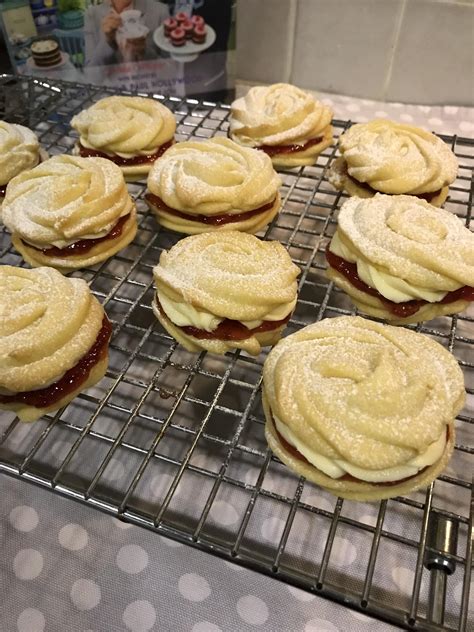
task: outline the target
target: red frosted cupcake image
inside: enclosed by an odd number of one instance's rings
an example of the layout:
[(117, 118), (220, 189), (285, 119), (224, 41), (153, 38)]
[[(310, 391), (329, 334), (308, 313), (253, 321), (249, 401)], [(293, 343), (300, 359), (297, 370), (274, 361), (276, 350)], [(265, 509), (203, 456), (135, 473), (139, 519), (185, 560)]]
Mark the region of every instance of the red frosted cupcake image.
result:
[(180, 27), (179, 27), (175, 29), (170, 33), (171, 42), (173, 46), (178, 47), (182, 46), (185, 44), (185, 40), (186, 36), (184, 29)]
[(205, 26), (205, 21), (203, 17), (198, 15), (193, 15), (191, 18), (191, 22), (192, 22), (194, 26)]
[(189, 17), (185, 12), (181, 11), (182, 12), (178, 12), (174, 17), (174, 18), (178, 23), (181, 27), (181, 24), (189, 19)]
[(168, 18), (163, 21), (164, 28), (164, 33), (166, 37), (170, 37), (171, 32), (178, 27), (178, 21), (173, 18)]
[(189, 19), (188, 21), (186, 21), (181, 24), (181, 28), (184, 30), (186, 39), (192, 39), (193, 35), (194, 29), (195, 28), (193, 24)]
[(204, 25), (202, 26), (195, 26), (194, 29), (193, 38), (193, 42), (197, 44), (202, 44), (206, 41), (207, 31), (206, 26)]

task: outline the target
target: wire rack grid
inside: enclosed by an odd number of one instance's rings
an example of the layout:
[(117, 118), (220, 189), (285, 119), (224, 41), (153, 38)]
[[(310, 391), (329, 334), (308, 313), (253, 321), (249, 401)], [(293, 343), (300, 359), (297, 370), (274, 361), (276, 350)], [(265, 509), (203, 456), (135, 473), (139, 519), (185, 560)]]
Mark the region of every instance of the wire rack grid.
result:
[[(446, 472), (426, 491), (370, 505), (337, 499), (289, 471), (267, 450), (259, 392), (265, 352), (255, 359), (237, 351), (222, 357), (185, 352), (157, 323), (150, 308), (153, 294), (152, 270), (163, 250), (172, 246), (181, 236), (159, 228), (143, 201), (145, 183), (131, 183), (128, 189), (137, 202), (139, 231), (133, 243), (110, 260), (75, 274), (87, 280), (114, 325), (107, 376), (64, 409), (31, 424), (22, 424), (8, 412), (0, 415), (0, 471), (45, 487), (98, 509), (371, 615), (411, 629), (467, 630), (472, 553), (472, 425), (474, 421), (474, 311), (438, 319), (415, 327), (447, 347), (458, 360), (466, 377), (467, 403), (458, 418), (455, 454)], [(327, 168), (336, 154), (335, 145), (323, 153), (315, 166), (282, 171), (282, 211), (262, 236), (282, 242), (301, 271), (298, 304), (287, 329), (287, 334), (321, 318), (356, 313), (347, 298), (324, 275), (324, 249), (336, 226), (338, 209), (345, 196), (333, 190), (326, 177)], [(77, 139), (69, 124), (71, 116), (112, 91), (96, 87), (0, 76), (0, 118), (32, 127), (50, 155), (69, 152)], [(229, 108), (208, 102), (152, 95), (175, 112), (178, 140), (227, 135)], [(446, 206), (470, 226), (473, 198), (474, 140), (444, 136), (459, 158), (460, 170)], [(0, 263), (24, 265), (3, 228), (0, 234)], [(336, 136), (351, 123), (335, 120)], [(441, 543), (439, 533), (449, 533), (448, 541)]]

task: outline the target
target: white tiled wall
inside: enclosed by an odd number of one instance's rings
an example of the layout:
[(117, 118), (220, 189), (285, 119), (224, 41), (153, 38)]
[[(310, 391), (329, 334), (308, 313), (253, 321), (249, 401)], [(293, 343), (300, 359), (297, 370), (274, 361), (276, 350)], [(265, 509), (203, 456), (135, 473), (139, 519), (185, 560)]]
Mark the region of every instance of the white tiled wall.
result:
[(474, 0), (237, 0), (237, 78), (248, 82), (269, 83), (284, 81), (306, 88), (382, 100), (418, 103), (474, 105)]

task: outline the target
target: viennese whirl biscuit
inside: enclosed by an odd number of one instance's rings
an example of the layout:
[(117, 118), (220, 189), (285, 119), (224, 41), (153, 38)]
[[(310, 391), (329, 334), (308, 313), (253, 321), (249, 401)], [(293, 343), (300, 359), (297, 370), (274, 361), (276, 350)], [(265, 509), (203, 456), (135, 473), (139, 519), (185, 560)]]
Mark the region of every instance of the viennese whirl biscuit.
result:
[(288, 253), (280, 243), (272, 241), (262, 241), (252, 235), (231, 231), (200, 234), (183, 239), (169, 250), (162, 253), (159, 264), (154, 268), (156, 294), (153, 304), (154, 313), (167, 331), (189, 351), (207, 350), (219, 355), (236, 348), (257, 356), (263, 346), (276, 344), (296, 305), (298, 267), (294, 265)]
[(454, 419), (461, 409), (465, 398), (463, 375), (454, 357), (441, 345), (428, 337), (407, 329), (385, 325), (357, 317), (328, 318), (304, 328), (280, 341), (265, 360), (263, 378), (263, 403), (266, 420), (265, 432), (270, 448), (292, 470), (330, 492), (348, 499), (371, 501), (403, 495), (427, 486), (447, 465), (454, 447)]

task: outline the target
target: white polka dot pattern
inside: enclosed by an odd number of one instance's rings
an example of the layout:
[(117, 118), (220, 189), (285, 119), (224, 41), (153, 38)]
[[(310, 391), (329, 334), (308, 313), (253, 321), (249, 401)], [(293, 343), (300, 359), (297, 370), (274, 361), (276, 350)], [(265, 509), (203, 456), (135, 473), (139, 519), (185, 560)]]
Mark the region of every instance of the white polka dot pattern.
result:
[(264, 520), (261, 527), (261, 534), (264, 539), (271, 542), (277, 541), (280, 538), (284, 528), (285, 521), (279, 518), (275, 517), (271, 517)]
[(206, 579), (199, 575), (193, 573), (189, 573), (181, 576), (178, 583), (178, 588), (181, 595), (189, 601), (196, 602), (201, 602), (208, 598), (211, 594), (211, 589), (209, 584)]
[(239, 516), (237, 512), (234, 507), (230, 504), (224, 501), (217, 501), (213, 503), (210, 512), (210, 514), (215, 521), (223, 526), (231, 526), (239, 521)]
[(46, 623), (45, 617), (42, 612), (37, 609), (33, 608), (27, 608), (21, 612), (18, 618), (17, 623), (18, 632), (44, 632)]
[(96, 607), (101, 602), (101, 591), (99, 585), (94, 581), (87, 579), (79, 579), (73, 583), (70, 593), (71, 600), (78, 610), (83, 611), (89, 611)]
[(394, 583), (400, 590), (406, 594), (411, 594), (412, 588), (413, 590), (413, 585), (415, 574), (413, 570), (403, 567), (394, 567), (391, 571), (391, 576)]
[(71, 551), (79, 551), (88, 545), (88, 533), (83, 527), (77, 524), (68, 524), (61, 528), (58, 535), (59, 542), (62, 547)]
[(335, 536), (331, 553), (331, 562), (340, 568), (343, 568), (351, 565), (355, 561), (357, 554), (355, 546), (347, 539), (339, 536)]
[(191, 632), (222, 632), (221, 628), (214, 624), (207, 621), (203, 621), (195, 624), (192, 628)]
[(38, 551), (34, 549), (23, 549), (18, 552), (15, 557), (13, 563), (13, 569), (17, 578), (23, 580), (32, 580), (39, 576), (42, 571), (44, 562), (42, 554)]
[(117, 566), (124, 572), (130, 574), (136, 574), (141, 572), (147, 567), (149, 559), (148, 554), (143, 548), (137, 545), (131, 544), (122, 547), (118, 552), (116, 558)]
[(240, 598), (237, 602), (237, 611), (239, 616), (242, 620), (250, 625), (259, 626), (264, 624), (267, 620), (269, 616), (269, 609), (265, 602), (260, 597), (249, 595)]
[(149, 601), (143, 600), (138, 600), (131, 603), (125, 608), (122, 619), (127, 629), (131, 632), (147, 632), (153, 628), (156, 620), (156, 612), (154, 607)]
[(34, 508), (26, 506), (17, 506), (10, 512), (9, 519), (11, 524), (17, 531), (24, 532), (29, 532), (33, 530), (37, 527), (39, 520), (38, 514)]

